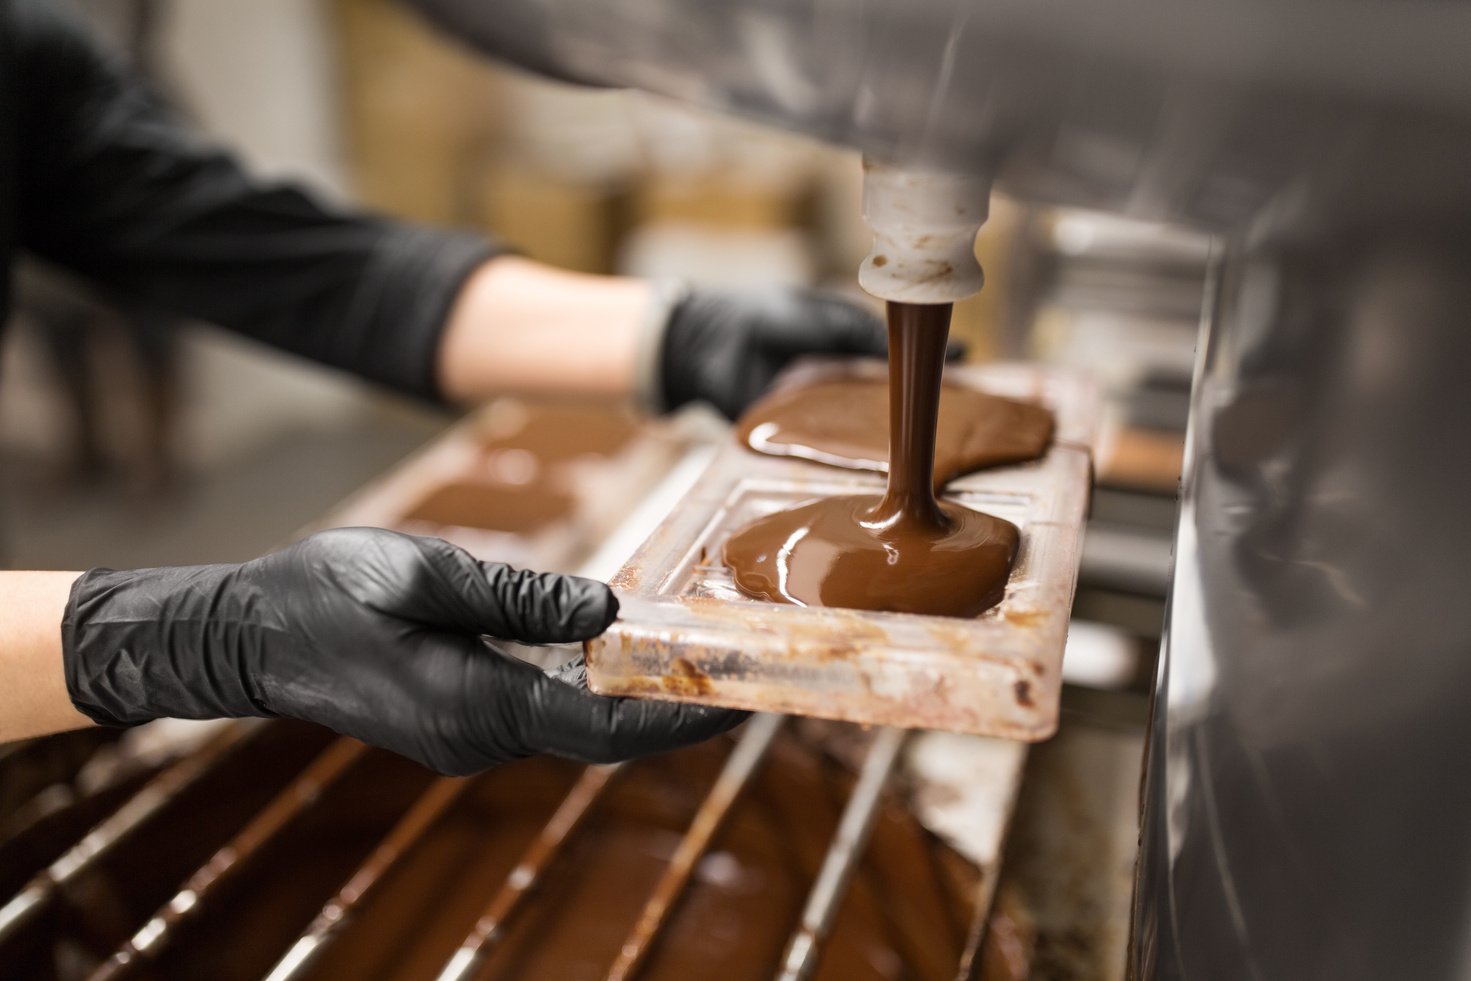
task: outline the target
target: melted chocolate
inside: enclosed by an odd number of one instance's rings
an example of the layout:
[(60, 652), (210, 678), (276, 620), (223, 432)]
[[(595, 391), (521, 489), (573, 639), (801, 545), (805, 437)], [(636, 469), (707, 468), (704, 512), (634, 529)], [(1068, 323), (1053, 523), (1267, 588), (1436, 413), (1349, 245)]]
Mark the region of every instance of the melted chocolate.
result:
[(762, 519), (730, 538), (723, 555), (743, 593), (765, 600), (816, 606), (972, 617), (1001, 601), (1018, 542), (1018, 531), (1007, 521), (951, 504), (940, 504), (940, 519), (932, 523), (903, 518), (886, 526), (882, 519), (882, 499), (863, 496), (827, 498)]
[(574, 514), (575, 502), (571, 496), (541, 486), (531, 490), (521, 487), (466, 481), (442, 485), (430, 492), (404, 516), (404, 520), (425, 522), (433, 525), (471, 528), (522, 534), (533, 534)]
[[(790, 456), (840, 467), (885, 472), (888, 468), (888, 387), (883, 380), (851, 372), (839, 377), (826, 377), (768, 394), (744, 415), (738, 427), (740, 440), (755, 451), (776, 456)], [(948, 381), (942, 386), (935, 449), (935, 487), (941, 488), (959, 476), (989, 467), (1024, 462), (1042, 457), (1051, 441), (1055, 424), (1051, 412), (1042, 406), (987, 394)]]
[(582, 457), (612, 457), (631, 442), (638, 432), (638, 422), (631, 414), (618, 407), (589, 404), (544, 402), (519, 405), (516, 412), (491, 413), (476, 426), (483, 450), (489, 454), (508, 451), (523, 450), (536, 456), (546, 467)]
[(889, 440), (892, 459), (884, 496), (846, 496), (823, 499), (757, 520), (728, 539), (722, 555), (742, 593), (761, 599), (795, 604), (972, 617), (1000, 602), (1019, 543), (1019, 530), (1008, 521), (935, 499), (934, 488), (936, 432), (950, 306), (889, 303)]
[(638, 432), (637, 422), (627, 413), (615, 407), (572, 404), (506, 402), (477, 421), (475, 436), (483, 458), (471, 476), (433, 488), (402, 519), (446, 527), (458, 527), (531, 536), (574, 517), (577, 509), (576, 487), (579, 463), (614, 457), (633, 441)]

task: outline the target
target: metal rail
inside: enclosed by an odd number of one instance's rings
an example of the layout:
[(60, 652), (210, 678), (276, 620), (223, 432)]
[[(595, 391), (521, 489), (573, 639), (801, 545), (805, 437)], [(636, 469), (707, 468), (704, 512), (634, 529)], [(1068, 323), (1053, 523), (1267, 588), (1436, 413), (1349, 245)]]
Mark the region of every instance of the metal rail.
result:
[(674, 905), (686, 887), (697, 863), (704, 854), (736, 801), (764, 759), (786, 718), (778, 715), (758, 715), (749, 722), (746, 730), (696, 814), (663, 875), (656, 885), (606, 977), (606, 981), (627, 981), (639, 970)]
[(467, 981), (495, 948), (518, 912), (524, 908), (523, 902), (540, 883), (543, 875), (625, 764), (588, 767), (571, 789), (536, 838), (528, 847), (463, 942), (438, 975), (437, 981)]
[(266, 981), (288, 981), (302, 977), (330, 942), (345, 927), (368, 896), (430, 830), (441, 816), (461, 797), (471, 782), (463, 778), (441, 778), (435, 780), (319, 913), (270, 972)]
[(978, 904), (969, 927), (961, 960), (956, 973), (955, 981), (980, 981), (981, 973), (984, 969), (983, 951), (990, 917), (992, 910), (990, 905)]
[(812, 975), (854, 870), (869, 839), (886, 784), (892, 774), (908, 734), (905, 730), (881, 729), (869, 750), (853, 792), (845, 808), (834, 838), (810, 893), (798, 929), (789, 940), (778, 978), (782, 981), (804, 981)]

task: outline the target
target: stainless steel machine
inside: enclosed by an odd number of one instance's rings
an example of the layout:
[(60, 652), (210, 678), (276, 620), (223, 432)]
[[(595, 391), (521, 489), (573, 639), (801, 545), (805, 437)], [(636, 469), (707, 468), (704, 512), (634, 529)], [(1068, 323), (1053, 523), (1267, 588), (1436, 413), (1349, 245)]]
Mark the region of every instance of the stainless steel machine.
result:
[(483, 50), (571, 82), (637, 87), (854, 146), (887, 167), (984, 177), (1021, 198), (1094, 207), (1199, 227), (1220, 241), (1199, 351), (1166, 638), (1148, 758), (1131, 968), (1144, 979), (1455, 978), (1471, 974), (1471, 787), (1453, 761), (1471, 736), (1471, 608), (1461, 595), (1468, 580), (1471, 405), (1471, 73), (1464, 66), (1471, 7), (1434, 2), (1235, 2), (1214, 5), (1062, 0), (619, 0), (417, 0), (427, 13)]

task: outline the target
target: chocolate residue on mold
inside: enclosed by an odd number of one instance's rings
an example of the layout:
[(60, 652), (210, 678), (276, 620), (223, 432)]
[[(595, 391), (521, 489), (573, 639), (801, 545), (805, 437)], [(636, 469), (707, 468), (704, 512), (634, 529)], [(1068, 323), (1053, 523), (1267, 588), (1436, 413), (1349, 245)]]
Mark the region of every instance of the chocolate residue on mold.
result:
[(680, 657), (674, 660), (669, 671), (661, 680), (662, 687), (670, 693), (697, 696), (709, 695), (713, 688), (710, 676), (686, 658)]
[(572, 496), (544, 487), (537, 488), (535, 494), (521, 487), (466, 481), (437, 486), (404, 515), (404, 521), (419, 521), (438, 526), (450, 526), (520, 534), (532, 534), (571, 516), (575, 510), (575, 500)]
[[(974, 618), (1000, 601), (1019, 546), (1019, 530), (1008, 521), (938, 499), (934, 492), (936, 434), (950, 306), (889, 303), (890, 380), (888, 429), (892, 463), (884, 496), (834, 496), (761, 518), (734, 534), (724, 545), (722, 556), (741, 592), (758, 599), (795, 604)], [(832, 416), (844, 415), (848, 406), (840, 404), (829, 409)]]
[[(738, 423), (738, 437), (749, 449), (769, 455), (794, 457), (838, 467), (886, 472), (888, 468), (888, 387), (882, 379), (857, 375), (823, 379), (771, 392), (751, 408)], [(935, 447), (935, 487), (940, 488), (962, 475), (995, 466), (1020, 463), (1042, 457), (1052, 441), (1055, 423), (1051, 412), (1042, 406), (988, 394), (948, 381), (941, 386), (939, 416)]]
[(638, 431), (639, 423), (630, 412), (616, 406), (569, 403), (522, 403), (517, 402), (494, 407), (476, 425), (477, 435), (484, 451), (488, 453), (522, 450), (535, 455), (544, 466), (551, 466), (584, 456), (612, 457), (630, 443)]

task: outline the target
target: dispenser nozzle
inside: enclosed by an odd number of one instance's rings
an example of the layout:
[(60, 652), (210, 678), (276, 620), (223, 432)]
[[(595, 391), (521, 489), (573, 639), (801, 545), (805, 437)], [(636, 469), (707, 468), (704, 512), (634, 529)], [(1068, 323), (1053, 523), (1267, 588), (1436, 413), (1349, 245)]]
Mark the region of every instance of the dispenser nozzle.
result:
[(859, 281), (862, 288), (880, 299), (916, 303), (950, 303), (980, 291), (985, 278), (974, 252), (976, 235), (988, 217), (991, 178), (985, 175), (936, 173), (897, 168), (864, 159), (864, 217), (875, 236), (872, 251), (860, 266)]

